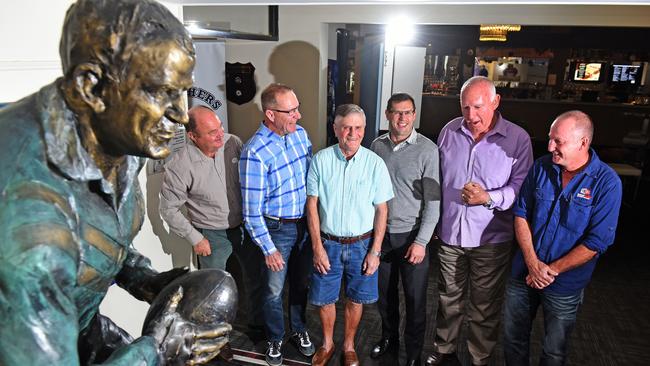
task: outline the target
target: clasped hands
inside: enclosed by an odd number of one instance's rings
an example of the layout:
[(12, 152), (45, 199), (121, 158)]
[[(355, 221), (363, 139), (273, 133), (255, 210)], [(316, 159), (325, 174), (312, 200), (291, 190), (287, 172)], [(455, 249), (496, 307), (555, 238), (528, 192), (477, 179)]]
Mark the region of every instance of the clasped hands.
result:
[(548, 265), (538, 260), (534, 264), (528, 267), (529, 273), (526, 277), (526, 284), (530, 287), (537, 289), (542, 289), (548, 286), (555, 281), (555, 277), (559, 275), (559, 272), (553, 269)]
[(486, 190), (479, 184), (475, 182), (467, 182), (463, 187), (461, 191), (461, 198), (464, 203), (471, 206), (478, 205), (482, 205), (488, 202), (490, 197)]

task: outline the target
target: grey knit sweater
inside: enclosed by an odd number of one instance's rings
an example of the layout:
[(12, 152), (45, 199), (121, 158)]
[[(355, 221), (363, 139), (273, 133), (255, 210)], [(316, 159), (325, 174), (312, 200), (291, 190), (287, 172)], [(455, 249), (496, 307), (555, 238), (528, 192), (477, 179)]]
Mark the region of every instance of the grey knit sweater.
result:
[(438, 147), (429, 139), (414, 131), (408, 139), (396, 146), (391, 141), (388, 134), (384, 134), (373, 141), (371, 149), (385, 161), (391, 177), (395, 197), (389, 201), (388, 232), (395, 233), (403, 233), (419, 229), (415, 242), (425, 246), (430, 240), (440, 215), (440, 200), (441, 196)]

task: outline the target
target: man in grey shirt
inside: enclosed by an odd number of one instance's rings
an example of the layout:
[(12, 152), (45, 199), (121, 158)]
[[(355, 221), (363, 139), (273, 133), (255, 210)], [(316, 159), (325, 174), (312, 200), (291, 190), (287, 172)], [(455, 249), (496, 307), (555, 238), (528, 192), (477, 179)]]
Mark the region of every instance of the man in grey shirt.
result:
[[(182, 237), (192, 244), (201, 268), (216, 268), (225, 270), (227, 261), (234, 248), (241, 247), (243, 239), (241, 197), (238, 169), (238, 164), (243, 142), (238, 137), (224, 132), (220, 120), (210, 108), (203, 106), (196, 106), (189, 110), (188, 143), (181, 150), (177, 151), (166, 165), (160, 196), (160, 214), (170, 227), (171, 231)], [(227, 346), (222, 349), (221, 357), (228, 360), (232, 359), (232, 350)], [(181, 211), (182, 206), (186, 206), (188, 217), (185, 217)]]
[[(238, 169), (238, 162), (243, 142), (237, 137), (224, 132), (220, 121), (210, 108), (198, 105), (189, 111), (188, 144), (177, 152), (166, 165), (161, 191), (160, 212), (172, 231), (192, 244), (201, 268), (216, 268), (225, 270), (226, 262), (233, 250), (233, 246), (241, 244), (243, 234), (240, 226), (242, 222), (241, 198)], [(189, 220), (180, 212), (183, 204), (187, 209)]]
[(399, 276), (401, 275), (405, 296), (406, 323), (404, 337), (408, 366), (420, 365), (421, 354), (426, 324), (426, 296), (429, 262), (427, 247), (439, 218), (440, 196), (439, 163), (438, 148), (432, 141), (414, 130), (413, 125), (416, 114), (414, 100), (409, 94), (399, 93), (391, 96), (387, 104), (386, 117), (389, 122), (389, 133), (382, 135), (372, 142), (371, 149), (384, 160), (389, 170), (396, 197), (388, 202), (389, 211), (387, 232), (384, 238), (379, 269), (379, 297), (378, 306), (382, 321), (382, 339), (371, 349), (371, 358), (378, 358), (389, 351), (395, 353), (399, 347), (399, 323), (400, 317), (398, 291)]

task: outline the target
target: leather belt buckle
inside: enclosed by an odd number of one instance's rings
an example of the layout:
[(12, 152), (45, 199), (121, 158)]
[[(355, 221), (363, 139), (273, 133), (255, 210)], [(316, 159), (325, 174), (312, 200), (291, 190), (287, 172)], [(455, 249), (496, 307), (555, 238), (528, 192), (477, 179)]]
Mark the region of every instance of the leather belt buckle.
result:
[(326, 239), (329, 240), (337, 242), (341, 244), (352, 244), (366, 239), (371, 237), (373, 233), (373, 231), (371, 230), (363, 234), (357, 236), (345, 237), (340, 237), (321, 232), (321, 236)]

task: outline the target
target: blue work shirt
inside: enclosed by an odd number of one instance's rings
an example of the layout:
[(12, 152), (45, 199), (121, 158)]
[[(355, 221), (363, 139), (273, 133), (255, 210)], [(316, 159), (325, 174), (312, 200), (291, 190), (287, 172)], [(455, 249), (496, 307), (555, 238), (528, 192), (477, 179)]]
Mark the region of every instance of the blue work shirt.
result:
[[(599, 159), (595, 151), (591, 148), (589, 164), (570, 181), (564, 189), (562, 187), (560, 166), (553, 164), (550, 155), (537, 159), (525, 180), (513, 210), (514, 215), (525, 218), (531, 227), (534, 249), (540, 261), (549, 264), (564, 256), (576, 246), (582, 244), (589, 249), (598, 252), (596, 256), (585, 264), (560, 274), (544, 291), (560, 294), (573, 294), (582, 290), (589, 282), (598, 258), (614, 241), (622, 195), (622, 187), (620, 179), (613, 169)], [(523, 280), (529, 272), (519, 249), (513, 258), (512, 278)]]
[(350, 160), (346, 159), (338, 145), (333, 145), (315, 154), (310, 167), (307, 180), (307, 196), (317, 196), (321, 231), (331, 235), (347, 237), (360, 235), (373, 229), (375, 210), (375, 205), (385, 202), (393, 198), (393, 192), (391, 179), (384, 161), (377, 154), (362, 146)]

